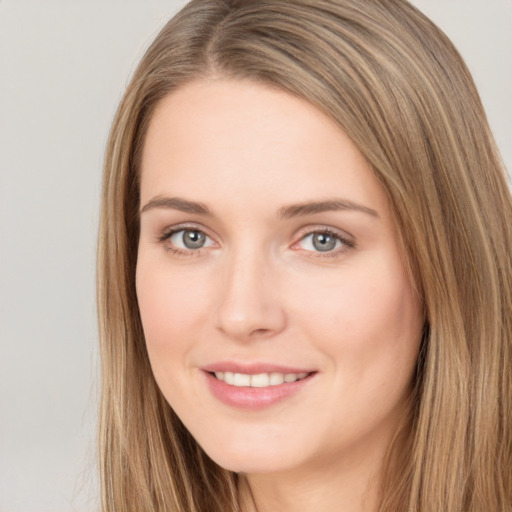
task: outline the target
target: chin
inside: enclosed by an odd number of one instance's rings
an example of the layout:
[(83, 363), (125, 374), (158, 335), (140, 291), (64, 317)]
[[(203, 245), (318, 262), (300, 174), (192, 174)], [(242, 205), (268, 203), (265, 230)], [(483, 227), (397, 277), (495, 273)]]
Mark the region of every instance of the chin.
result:
[[(258, 473), (276, 473), (288, 470), (298, 461), (294, 461), (294, 457), (290, 454), (270, 446), (263, 448), (254, 445), (250, 446), (247, 442), (244, 447), (236, 446), (226, 446), (218, 445), (214, 448), (202, 446), (203, 449), (212, 460), (221, 467), (227, 470), (237, 473), (255, 474)], [(295, 456), (301, 452), (296, 450)]]
[(215, 458), (211, 457), (214, 462), (224, 469), (231, 471), (235, 473), (252, 474), (279, 473), (288, 470), (290, 461), (288, 459), (286, 466), (280, 461), (276, 461), (275, 457), (271, 459), (260, 459), (259, 457), (255, 460), (242, 460), (239, 456), (231, 458), (223, 456), (219, 458)]

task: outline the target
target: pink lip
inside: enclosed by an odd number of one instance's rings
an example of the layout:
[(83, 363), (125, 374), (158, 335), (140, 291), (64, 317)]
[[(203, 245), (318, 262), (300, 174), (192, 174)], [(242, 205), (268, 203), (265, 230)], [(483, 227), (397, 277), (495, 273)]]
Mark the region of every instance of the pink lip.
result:
[[(312, 379), (316, 373), (310, 370), (278, 366), (271, 364), (258, 364), (242, 365), (230, 362), (222, 362), (206, 366), (202, 368), (209, 389), (218, 400), (225, 404), (236, 408), (254, 411), (264, 409), (291, 397), (301, 391)], [(297, 381), (263, 388), (241, 387), (230, 385), (216, 378), (212, 372), (227, 372), (251, 374), (266, 373), (308, 373), (307, 377)]]

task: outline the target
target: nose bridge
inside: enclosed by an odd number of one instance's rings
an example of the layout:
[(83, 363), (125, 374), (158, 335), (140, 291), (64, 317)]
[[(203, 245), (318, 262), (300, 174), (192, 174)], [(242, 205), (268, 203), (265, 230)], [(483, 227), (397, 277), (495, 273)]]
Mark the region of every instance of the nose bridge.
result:
[(275, 279), (276, 270), (271, 257), (249, 244), (232, 251), (226, 258), (221, 276), (222, 284), (218, 298), (217, 313), (217, 325), (219, 329), (229, 336), (240, 339), (247, 339), (256, 336), (269, 336), (282, 330), (286, 322), (283, 306), (280, 302)]

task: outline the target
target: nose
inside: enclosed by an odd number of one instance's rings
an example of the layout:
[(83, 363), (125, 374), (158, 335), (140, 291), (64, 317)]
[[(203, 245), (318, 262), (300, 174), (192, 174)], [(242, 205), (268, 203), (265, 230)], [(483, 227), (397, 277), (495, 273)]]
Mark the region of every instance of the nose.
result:
[(283, 305), (280, 300), (275, 277), (275, 271), (269, 262), (253, 251), (251, 253), (239, 254), (225, 262), (225, 266), (220, 276), (222, 281), (216, 311), (216, 326), (223, 334), (239, 341), (246, 341), (257, 338), (268, 338), (282, 331), (286, 324), (286, 315)]

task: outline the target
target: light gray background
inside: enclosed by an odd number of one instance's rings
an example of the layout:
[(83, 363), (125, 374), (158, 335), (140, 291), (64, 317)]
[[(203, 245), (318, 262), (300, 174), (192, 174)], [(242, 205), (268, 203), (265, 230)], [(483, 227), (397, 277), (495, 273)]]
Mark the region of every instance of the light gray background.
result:
[[(156, 0), (0, 0), (0, 512), (56, 512), (97, 510), (94, 438), (98, 380), (94, 294), (95, 245), (102, 156), (110, 122), (130, 73), (146, 47), (172, 13), (184, 2)], [(417, 5), (444, 29), (456, 44), (472, 70), (508, 169), (512, 169), (512, 0), (414, 0)]]

